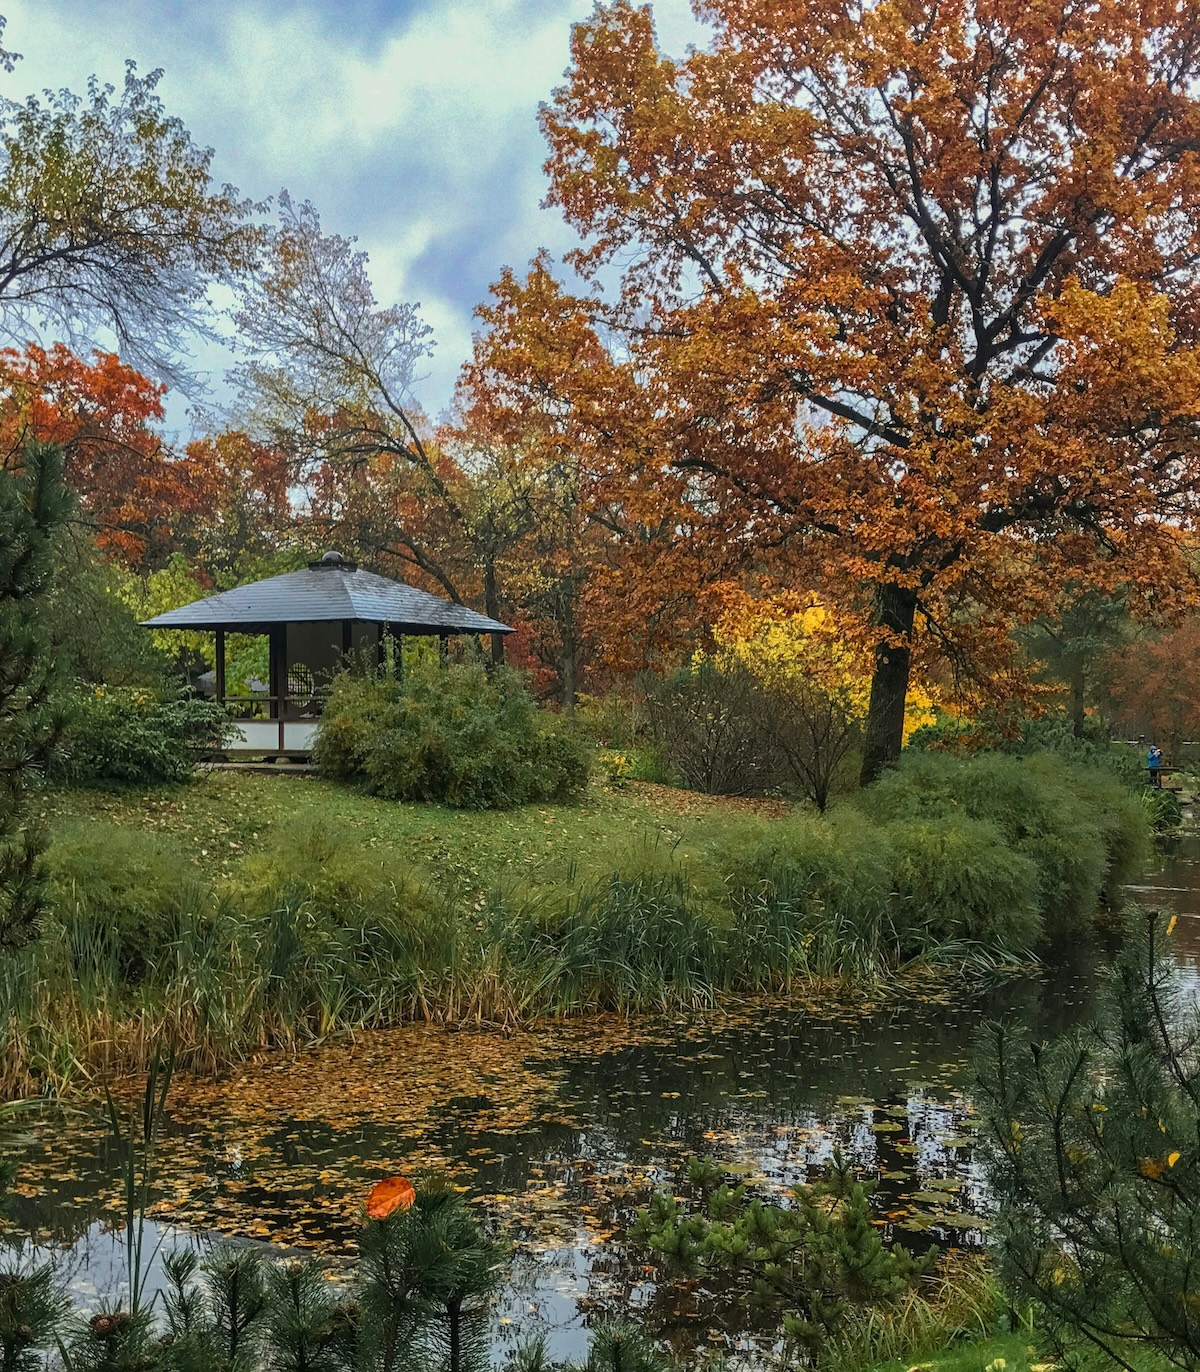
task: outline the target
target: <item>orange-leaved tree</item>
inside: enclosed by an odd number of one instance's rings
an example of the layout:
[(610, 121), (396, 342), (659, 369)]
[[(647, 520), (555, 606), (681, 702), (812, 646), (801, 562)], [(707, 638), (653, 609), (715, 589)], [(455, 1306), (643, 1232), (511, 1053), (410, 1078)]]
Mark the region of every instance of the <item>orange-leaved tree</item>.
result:
[(1132, 607), (1165, 610), (1194, 592), (1179, 533), (1192, 520), (1197, 486), (1196, 418), (1200, 413), (1200, 97), (1200, 27), (1193, 7), (1168, 0), (811, 0), (706, 0), (697, 10), (711, 26), (711, 44), (674, 60), (658, 51), (649, 8), (611, 0), (575, 29), (568, 79), (543, 112), (552, 200), (585, 240), (571, 264), (591, 285), (572, 297), (540, 258), (525, 281), (506, 273), (483, 317), (490, 328), (480, 359), (512, 413), (591, 456), (641, 526), (666, 525), (703, 558), (678, 561), (723, 575), (741, 565), (780, 584), (856, 591), (873, 668), (863, 772), (869, 781), (899, 753), (913, 652), (931, 639), (982, 678), (1004, 678), (1012, 625), (1037, 615), (1062, 580), (1123, 589)]
[(48, 349), (30, 343), (23, 352), (0, 350), (0, 460), (7, 466), (19, 466), (27, 439), (57, 444), (62, 452), (66, 485), (78, 496), (82, 517), (94, 527), (99, 548), (136, 570), (161, 565), (169, 554), (174, 527), (183, 517), (210, 507), (214, 490), (203, 469), (173, 453), (160, 432), (166, 387), (152, 381), (111, 353), (97, 352), (87, 361), (59, 343)]

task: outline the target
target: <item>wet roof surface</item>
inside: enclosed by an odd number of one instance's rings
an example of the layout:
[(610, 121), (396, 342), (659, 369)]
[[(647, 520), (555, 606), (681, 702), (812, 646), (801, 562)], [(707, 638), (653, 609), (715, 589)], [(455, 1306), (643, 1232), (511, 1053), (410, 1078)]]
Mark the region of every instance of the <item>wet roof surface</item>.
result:
[(463, 606), (397, 581), (358, 568), (347, 562), (325, 562), (298, 571), (286, 573), (214, 595), (144, 621), (148, 627), (190, 629), (238, 628), (247, 631), (288, 623), (352, 621), (387, 624), (397, 632), (434, 633), (510, 633), (512, 628)]

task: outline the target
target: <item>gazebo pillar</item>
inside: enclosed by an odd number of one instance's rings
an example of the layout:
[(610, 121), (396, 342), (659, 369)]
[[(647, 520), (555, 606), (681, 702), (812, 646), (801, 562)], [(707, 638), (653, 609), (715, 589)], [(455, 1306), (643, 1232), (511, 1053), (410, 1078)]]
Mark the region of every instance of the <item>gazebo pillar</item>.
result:
[(219, 627), (215, 632), (215, 695), (218, 702), (224, 705), (226, 693), (226, 673), (225, 630)]
[(439, 656), (442, 663), (447, 663), (449, 655), (449, 635), (442, 632), (439, 636)]
[(286, 653), (286, 625), (272, 625), (269, 629), (269, 692), (271, 700), (270, 717), (282, 720), (284, 715), (284, 700), (287, 684)]

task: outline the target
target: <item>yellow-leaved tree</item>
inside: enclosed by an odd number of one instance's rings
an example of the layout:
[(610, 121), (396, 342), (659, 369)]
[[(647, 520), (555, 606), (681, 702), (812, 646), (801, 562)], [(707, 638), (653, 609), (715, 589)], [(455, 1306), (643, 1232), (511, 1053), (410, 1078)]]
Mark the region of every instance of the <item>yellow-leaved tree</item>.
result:
[[(730, 591), (724, 613), (714, 629), (713, 665), (724, 674), (744, 672), (759, 686), (757, 710), (759, 724), (769, 736), (792, 778), (820, 810), (826, 807), (847, 757), (860, 747), (870, 704), (872, 657), (860, 636), (850, 633), (836, 612), (814, 595), (790, 593), (761, 600)], [(922, 683), (911, 685), (905, 713), (904, 739), (935, 718), (933, 697)]]

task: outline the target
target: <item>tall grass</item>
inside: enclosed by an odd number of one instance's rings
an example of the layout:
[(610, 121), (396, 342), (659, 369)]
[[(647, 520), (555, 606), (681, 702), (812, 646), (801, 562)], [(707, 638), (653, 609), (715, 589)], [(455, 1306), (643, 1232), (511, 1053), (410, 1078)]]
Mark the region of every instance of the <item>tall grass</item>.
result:
[(415, 1021), (516, 1024), (541, 1016), (709, 1007), (722, 996), (786, 993), (819, 980), (873, 984), (917, 963), (988, 968), (1035, 943), (1047, 922), (1078, 922), (1140, 855), (1147, 823), (1143, 809), (1101, 778), (1048, 769), (1038, 760), (1000, 759), (998, 765), (925, 756), (856, 801), (822, 817), (799, 811), (784, 819), (727, 826), (708, 845), (682, 852), (668, 844), (611, 844), (560, 867), (542, 866), (520, 884), (485, 889), (437, 883), (355, 831), (308, 814), (275, 828), (263, 849), (226, 864), (226, 875), (203, 879), (180, 847), (149, 833), (104, 822), (63, 830), (49, 853), (52, 912), (39, 941), (0, 963), (0, 1093), (59, 1092), (71, 1083), (145, 1068), (165, 1038), (176, 1044), (179, 1066), (210, 1072), (267, 1046), (295, 1047), (335, 1033)]
[(867, 1307), (854, 1313), (825, 1359), (830, 1372), (850, 1372), (899, 1360), (910, 1361), (960, 1343), (969, 1344), (995, 1335), (1007, 1304), (989, 1264), (981, 1257), (961, 1256), (944, 1260), (934, 1274), (887, 1306)]

